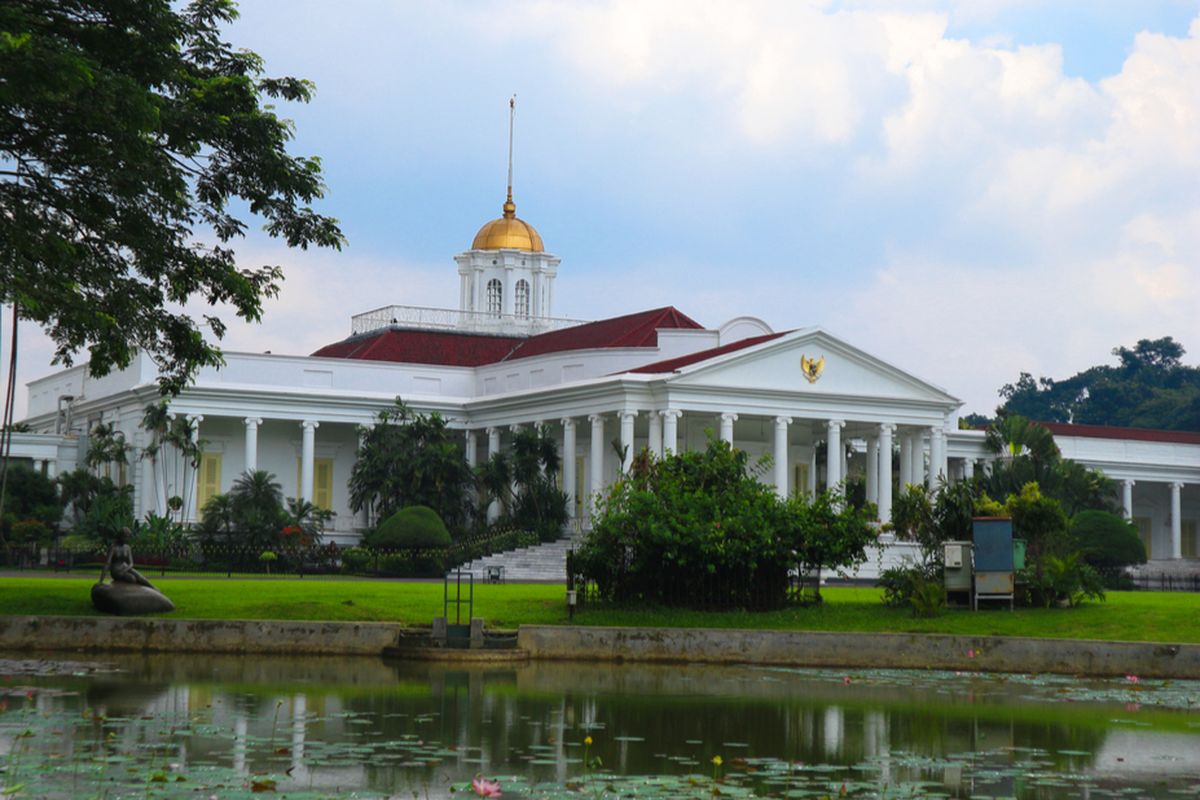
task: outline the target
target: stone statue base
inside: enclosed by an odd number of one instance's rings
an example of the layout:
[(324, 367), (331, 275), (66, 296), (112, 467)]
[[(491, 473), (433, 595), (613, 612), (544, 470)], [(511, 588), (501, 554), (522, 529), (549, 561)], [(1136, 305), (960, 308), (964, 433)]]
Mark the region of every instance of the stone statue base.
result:
[(120, 582), (96, 583), (91, 589), (91, 598), (94, 606), (102, 612), (119, 615), (134, 615), (158, 613), (173, 611), (175, 607), (171, 600), (155, 589), (131, 583)]

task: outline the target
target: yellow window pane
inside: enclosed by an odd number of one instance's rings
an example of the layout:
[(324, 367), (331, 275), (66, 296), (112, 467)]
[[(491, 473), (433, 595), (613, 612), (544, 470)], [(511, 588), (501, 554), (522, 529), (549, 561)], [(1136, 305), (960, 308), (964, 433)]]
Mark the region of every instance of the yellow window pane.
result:
[(197, 500), (197, 508), (202, 509), (209, 499), (220, 492), (221, 478), (221, 469), (222, 453), (202, 453), (199, 468)]
[(333, 459), (314, 459), (314, 483), (313, 504), (324, 510), (332, 510), (333, 478)]

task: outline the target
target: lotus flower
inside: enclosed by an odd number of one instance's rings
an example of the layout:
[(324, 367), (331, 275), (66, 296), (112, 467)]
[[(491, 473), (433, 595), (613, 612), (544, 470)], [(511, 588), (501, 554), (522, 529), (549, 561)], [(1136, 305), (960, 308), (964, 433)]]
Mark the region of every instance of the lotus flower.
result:
[(472, 789), (479, 797), (498, 797), (502, 796), (501, 787), (499, 781), (489, 780), (478, 774), (473, 780), (471, 784)]
[(1125, 679), (1130, 683), (1136, 684), (1140, 682), (1138, 676), (1134, 674), (1126, 674)]

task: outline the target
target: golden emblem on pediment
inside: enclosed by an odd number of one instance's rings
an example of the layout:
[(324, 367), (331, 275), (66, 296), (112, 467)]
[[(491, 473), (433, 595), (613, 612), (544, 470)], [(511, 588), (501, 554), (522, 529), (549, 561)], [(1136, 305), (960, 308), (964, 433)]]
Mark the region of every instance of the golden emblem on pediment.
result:
[(825, 357), (822, 356), (816, 359), (811, 359), (802, 354), (801, 361), (802, 372), (809, 383), (815, 383), (820, 377), (823, 371), (825, 364)]

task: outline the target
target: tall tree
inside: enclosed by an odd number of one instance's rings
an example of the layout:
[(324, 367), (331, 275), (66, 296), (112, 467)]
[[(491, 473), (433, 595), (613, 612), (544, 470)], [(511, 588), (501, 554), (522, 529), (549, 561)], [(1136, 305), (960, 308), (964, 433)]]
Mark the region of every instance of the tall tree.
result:
[(1036, 421), (1187, 430), (1200, 430), (1200, 368), (1183, 365), (1184, 346), (1170, 337), (1139, 340), (1132, 348), (1118, 347), (1111, 352), (1119, 362), (1116, 366), (1098, 365), (1061, 380), (1045, 377), (1034, 379), (1030, 373), (1022, 372), (1015, 383), (1003, 386), (999, 392), (1005, 403), (997, 410), (999, 414), (1017, 414)]
[(349, 481), (351, 507), (355, 512), (367, 508), (376, 519), (383, 520), (407, 506), (422, 505), (433, 508), (452, 531), (460, 531), (470, 517), (473, 509), (469, 493), (474, 479), (462, 448), (451, 434), (444, 419), (437, 413), (426, 415), (414, 412), (398, 397), (394, 407), (381, 412), (373, 426), (360, 428), (360, 448)]
[(228, 242), (246, 232), (241, 208), (263, 220), (265, 232), (294, 246), (340, 246), (344, 241), (335, 220), (316, 213), (308, 205), (324, 193), (318, 159), (290, 156), (285, 149), (293, 134), (291, 122), (277, 116), (269, 101), (309, 101), (313, 86), (299, 78), (266, 78), (261, 58), (221, 40), (221, 27), (237, 17), (232, 0), (192, 0), (185, 5), (163, 0), (8, 0), (0, 5), (0, 225), (0, 302), (15, 304), (21, 317), (40, 323), (56, 343), (55, 362), (70, 364), (75, 353), (87, 349), (89, 370), (97, 376), (128, 365), (138, 350), (152, 355), (162, 368), (161, 388), (177, 393), (200, 366), (220, 364), (220, 350), (200, 332), (204, 325), (220, 340), (226, 326), (215, 314), (196, 321), (178, 308), (191, 300), (228, 304), (240, 318), (259, 320), (264, 298), (276, 295), (282, 275), (279, 266), (240, 267)]

